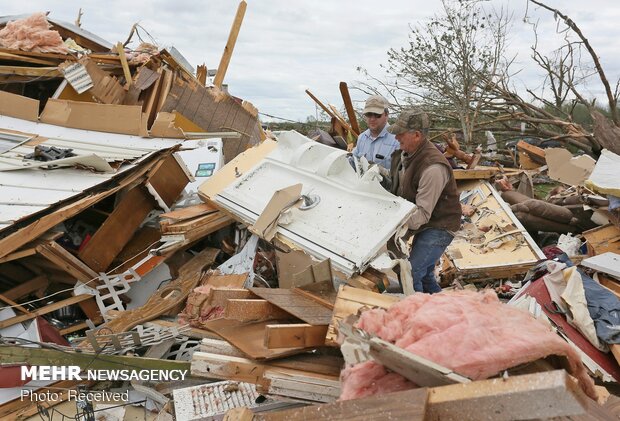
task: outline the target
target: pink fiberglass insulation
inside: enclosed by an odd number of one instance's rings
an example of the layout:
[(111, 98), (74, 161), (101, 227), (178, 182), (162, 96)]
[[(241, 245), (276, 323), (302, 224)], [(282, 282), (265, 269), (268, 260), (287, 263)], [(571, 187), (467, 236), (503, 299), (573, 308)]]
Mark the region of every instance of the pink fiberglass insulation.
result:
[(49, 30), (50, 26), (47, 21), (44, 13), (35, 13), (29, 17), (9, 22), (6, 25), (0, 32), (0, 46), (5, 48), (26, 51), (48, 53), (56, 53), (67, 54), (68, 50), (58, 32), (54, 30)]
[[(544, 324), (524, 311), (501, 303), (493, 291), (479, 293), (468, 291), (451, 291), (433, 295), (416, 293), (393, 305), (387, 310), (374, 308), (363, 313), (355, 326), (400, 347), (451, 369), (474, 380), (486, 379), (499, 373), (503, 370), (550, 355), (562, 355), (568, 358), (571, 373), (577, 378), (581, 387), (588, 396), (597, 399), (594, 384), (575, 350)], [(389, 373), (379, 364), (371, 361), (343, 369), (341, 377), (342, 385), (341, 399), (345, 400), (416, 387), (395, 373)]]

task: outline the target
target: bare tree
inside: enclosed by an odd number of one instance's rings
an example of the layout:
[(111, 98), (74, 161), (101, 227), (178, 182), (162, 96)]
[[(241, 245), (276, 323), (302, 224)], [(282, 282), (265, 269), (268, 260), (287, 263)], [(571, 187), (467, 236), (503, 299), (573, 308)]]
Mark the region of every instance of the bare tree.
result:
[(389, 50), (385, 80), (366, 74), (369, 80), (361, 89), (368, 91), (384, 91), (397, 106), (420, 104), (439, 117), (457, 121), (464, 136), (465, 142), (469, 142), (482, 112), (493, 99), (491, 90), (486, 82), (503, 73), (507, 64), (504, 58), (506, 32), (510, 22), (509, 16), (502, 10), (489, 13), (482, 7), (480, 0), (442, 0), (443, 11), (426, 22), (412, 27), (409, 36), (409, 46)]
[[(618, 101), (620, 94), (620, 79), (616, 82), (615, 89), (612, 91), (610, 84), (601, 64), (598, 56), (590, 43), (576, 23), (571, 18), (560, 11), (545, 4), (537, 0), (530, 0), (528, 1), (554, 13), (554, 19), (561, 19), (566, 26), (565, 31), (571, 29), (576, 35), (589, 54), (591, 58), (597, 73), (605, 91), (612, 120), (615, 126), (620, 126), (620, 120), (617, 109)], [(574, 85), (569, 83), (568, 86), (579, 98), (580, 96), (576, 90)], [(591, 103), (582, 99), (579, 100), (586, 106), (591, 107)], [(556, 73), (556, 76), (561, 76)], [(565, 78), (564, 81), (568, 82)]]

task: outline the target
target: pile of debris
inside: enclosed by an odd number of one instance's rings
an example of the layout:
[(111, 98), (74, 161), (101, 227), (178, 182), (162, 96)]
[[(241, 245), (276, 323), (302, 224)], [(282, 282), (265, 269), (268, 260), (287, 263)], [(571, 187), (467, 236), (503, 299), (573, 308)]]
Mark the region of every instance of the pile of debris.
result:
[[(446, 155), (465, 168), (454, 170), (461, 195), (464, 222), (437, 269), (446, 291), (435, 295), (412, 293), (404, 225), (416, 206), (384, 190), (377, 168), (353, 169), (344, 150), (324, 145), (293, 131), (274, 133), (275, 140), (264, 138), (253, 106), (206, 82), (206, 68), (197, 76), (177, 51), (143, 46), (136, 52), (113, 46), (78, 27), (38, 15), (2, 21), (0, 57), (6, 90), (0, 91), (0, 349), (1, 361), (0, 418), (15, 419), (73, 411), (77, 416), (119, 418), (142, 405), (158, 420), (239, 419), (292, 419), (335, 418), (460, 419), (603, 418), (619, 413), (615, 385), (620, 378), (618, 320), (620, 308), (620, 191), (619, 156), (605, 150), (599, 159), (566, 157), (567, 150), (538, 150), (522, 145), (525, 154), (534, 156), (526, 169), (478, 165), (486, 159), (479, 150), (470, 156), (448, 141)], [(561, 183), (547, 201), (535, 198), (535, 184), (542, 179)], [(44, 44), (30, 45), (25, 27), (47, 34)], [(544, 232), (558, 234), (553, 247), (540, 247)]]

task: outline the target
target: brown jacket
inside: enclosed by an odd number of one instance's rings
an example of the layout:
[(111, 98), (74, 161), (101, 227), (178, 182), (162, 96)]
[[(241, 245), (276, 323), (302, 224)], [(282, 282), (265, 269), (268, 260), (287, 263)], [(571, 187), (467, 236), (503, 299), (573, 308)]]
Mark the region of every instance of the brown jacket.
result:
[(425, 141), (415, 153), (405, 170), (404, 179), (405, 183), (399, 190), (399, 171), (401, 167), (402, 151), (398, 150), (392, 154), (391, 170), (392, 182), (391, 192), (415, 203), (420, 179), (425, 169), (431, 165), (438, 164), (446, 166), (449, 170), (449, 179), (442, 192), (433, 210), (429, 221), (419, 229), (420, 231), (431, 227), (455, 232), (460, 229), (461, 209), (454, 176), (449, 163), (440, 151), (429, 141)]

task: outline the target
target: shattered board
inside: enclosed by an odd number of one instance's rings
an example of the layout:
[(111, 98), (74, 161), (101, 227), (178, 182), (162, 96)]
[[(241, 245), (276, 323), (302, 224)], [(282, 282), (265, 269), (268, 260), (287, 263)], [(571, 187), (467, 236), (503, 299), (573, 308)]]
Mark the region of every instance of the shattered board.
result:
[(276, 230), (278, 237), (304, 250), (319, 260), (330, 258), (334, 268), (349, 276), (358, 271), (363, 271), (378, 252), (410, 215), (416, 205), (386, 191), (379, 185), (379, 175), (372, 170), (359, 177), (349, 163), (345, 152), (317, 143), (294, 131), (278, 133), (278, 144), (275, 150), (250, 170), (243, 174), (214, 198), (215, 202), (248, 224), (254, 224), (265, 209), (274, 193), (295, 184), (302, 183), (302, 195), (313, 196), (315, 205), (308, 206), (307, 210), (301, 210), (304, 206), (290, 209), (290, 223), (279, 222)]
[(245, 407), (251, 409), (255, 412), (271, 410), (291, 405), (268, 398), (261, 403), (256, 403), (256, 399), (260, 396), (253, 384), (231, 381), (221, 381), (213, 383), (173, 390), (174, 403), (176, 419), (185, 421), (221, 419), (229, 410), (240, 407)]

